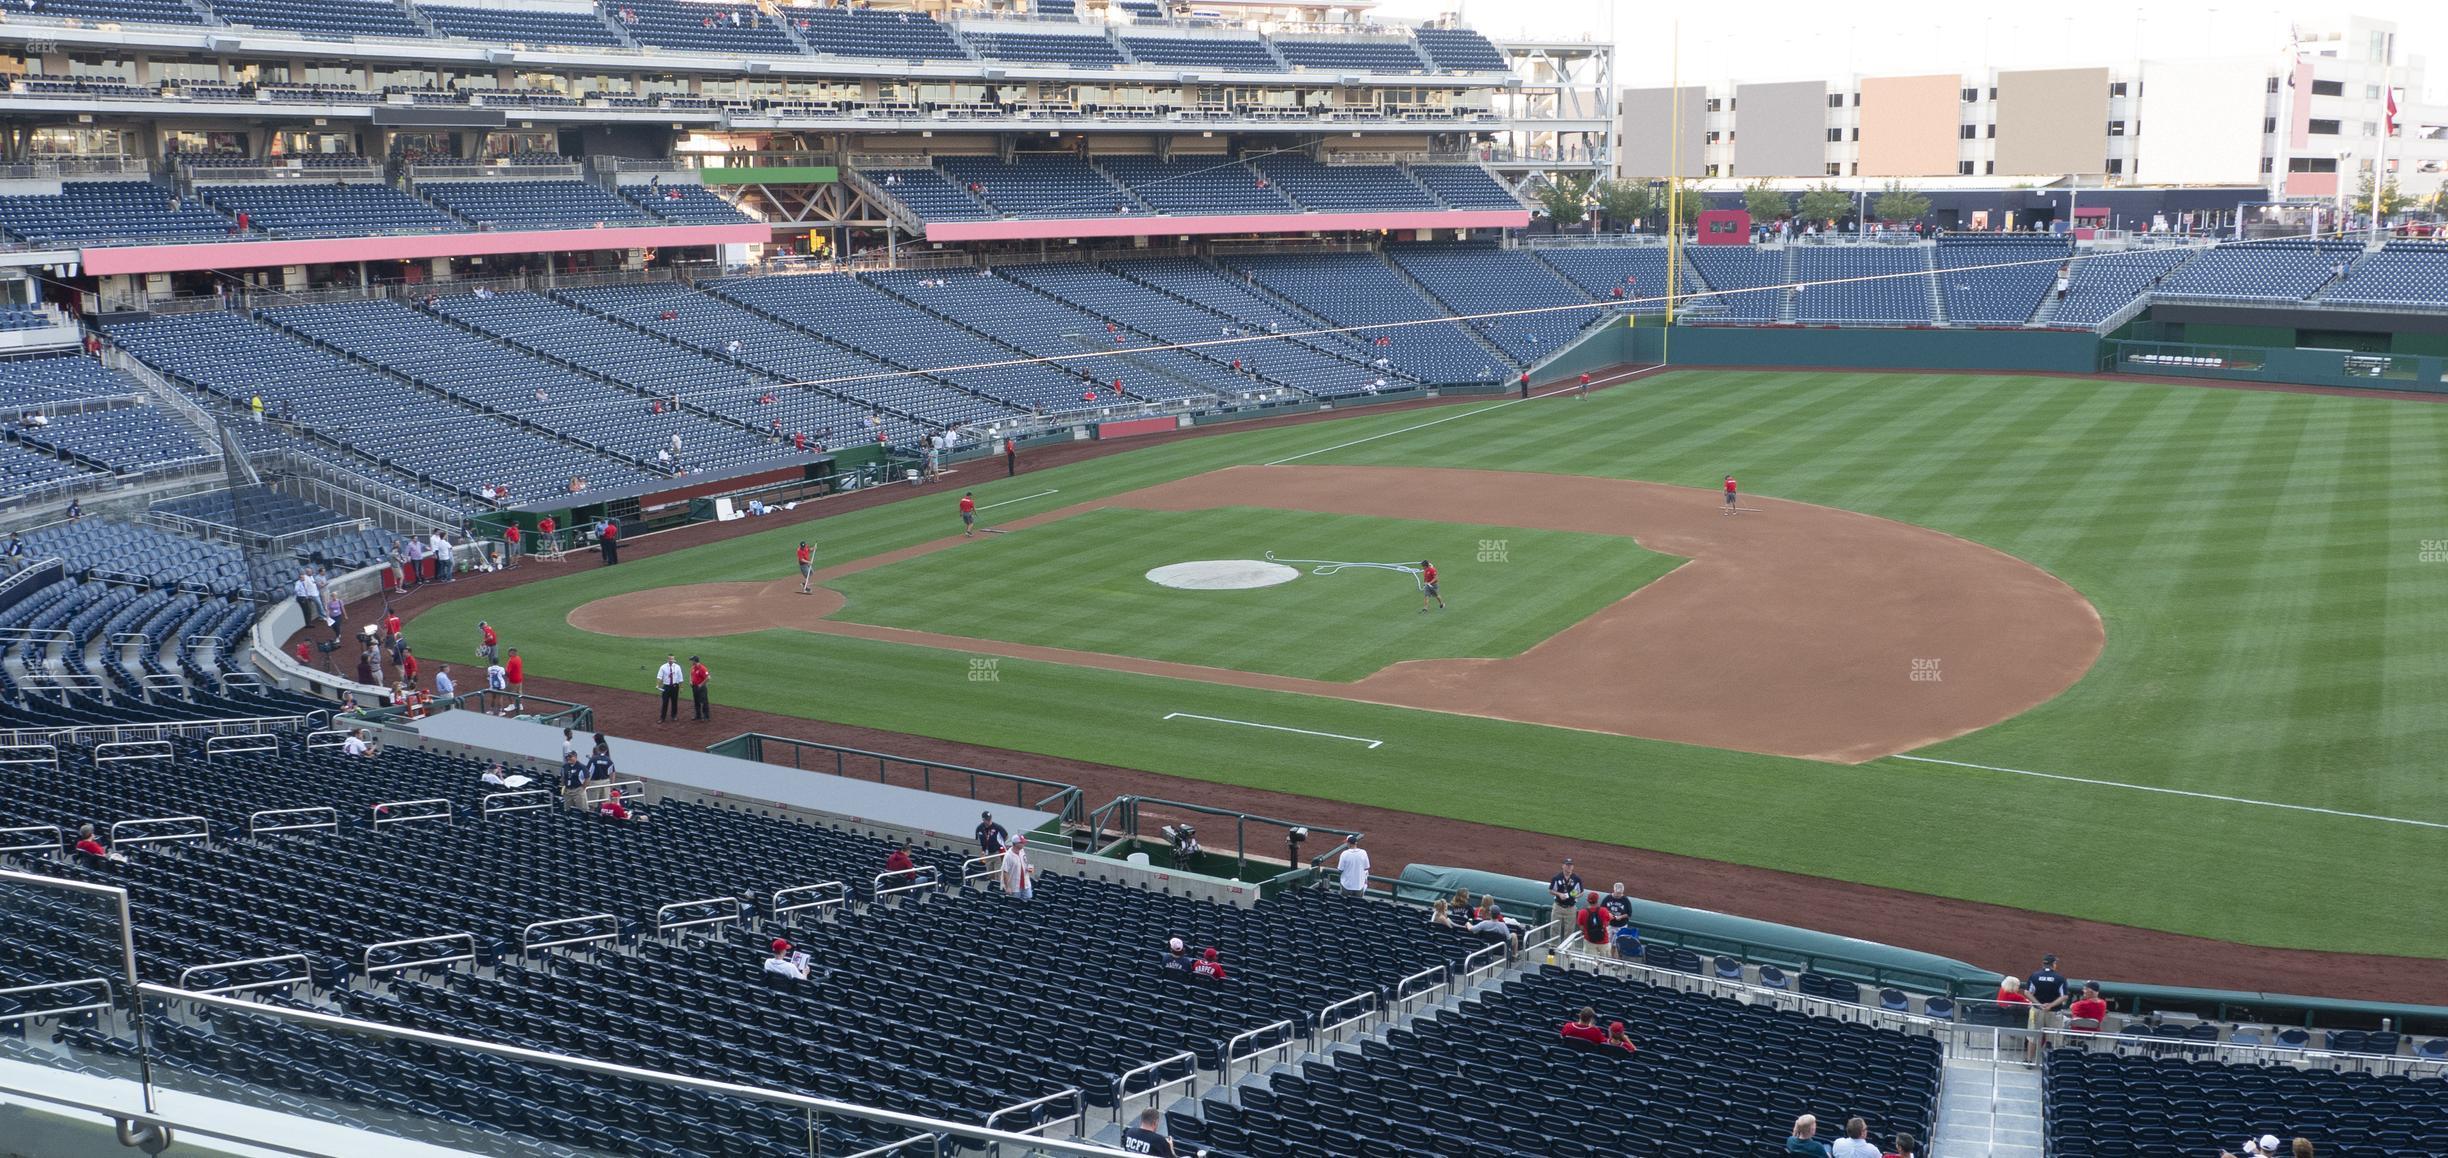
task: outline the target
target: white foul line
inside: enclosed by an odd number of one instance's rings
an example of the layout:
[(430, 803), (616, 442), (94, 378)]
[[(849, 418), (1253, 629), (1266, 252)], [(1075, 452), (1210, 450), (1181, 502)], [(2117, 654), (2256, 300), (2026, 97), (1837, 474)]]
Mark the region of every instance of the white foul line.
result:
[(1033, 494), (982, 505), (976, 509), (983, 510), (1059, 493), (1059, 488), (1038, 492)]
[[(1577, 385), (1568, 385), (1545, 394), (1534, 395), (1529, 398), (1518, 397), (1418, 424), (1393, 430), (1298, 454), (1263, 464), (1267, 466), (1281, 465), (1388, 437), (1411, 432), (1456, 420), (1490, 412), (1526, 401), (1559, 395), (1568, 390), (1577, 389)], [(1606, 382), (1593, 382), (1593, 385), (1610, 385), (1631, 380), (1648, 373), (1668, 368), (1662, 365), (1642, 368)]]
[(1282, 726), (1186, 713), (1167, 713), (1162, 719), (1167, 720), (1182, 718), (1239, 725), (1269, 730), (1359, 742), (1371, 749), (1379, 748), (1384, 741), (1353, 736)]
[(2448, 829), (2448, 823), (2364, 813), (2152, 786), (1907, 755), (1895, 755), (1893, 759), (2019, 775), (2057, 781), (2118, 788), (2238, 804), (2437, 829)]

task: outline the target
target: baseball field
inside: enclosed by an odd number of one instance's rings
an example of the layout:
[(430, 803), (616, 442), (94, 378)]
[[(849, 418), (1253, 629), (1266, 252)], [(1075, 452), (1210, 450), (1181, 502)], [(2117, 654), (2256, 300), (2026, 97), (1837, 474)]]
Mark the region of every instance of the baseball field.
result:
[[(422, 654), (455, 654), (485, 618), (544, 676), (639, 693), (665, 651), (704, 655), (728, 705), (2262, 946), (2448, 957), (2448, 780), (2439, 769), (2448, 685), (2448, 406), (2400, 400), (2014, 376), (1670, 371), (1590, 395), (1491, 400), (1209, 435), (1002, 478), (998, 462), (900, 501), (603, 567), (575, 558), (560, 575), (435, 605), (413, 620)], [(1180, 590), (1149, 582), (1149, 569), (1196, 560), (1258, 560), (1436, 564), (1446, 608), (1424, 612), (1414, 573), (1353, 567), (1244, 590)], [(800, 596), (792, 548), (818, 541), (818, 594)], [(953, 503), (973, 489), (984, 533), (964, 538)], [(1718, 482), (1740, 477), (1743, 512), (1723, 514)]]

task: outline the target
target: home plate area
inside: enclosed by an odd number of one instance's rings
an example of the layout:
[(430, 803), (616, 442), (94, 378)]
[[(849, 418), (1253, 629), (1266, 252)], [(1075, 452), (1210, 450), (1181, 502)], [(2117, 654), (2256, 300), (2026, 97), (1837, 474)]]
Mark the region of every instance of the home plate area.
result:
[(1289, 582), (1300, 577), (1301, 572), (1296, 568), (1268, 561), (1240, 559), (1236, 560), (1200, 560), (1170, 564), (1151, 569), (1144, 574), (1148, 580), (1164, 587), (1191, 590), (1232, 590), (1270, 587)]

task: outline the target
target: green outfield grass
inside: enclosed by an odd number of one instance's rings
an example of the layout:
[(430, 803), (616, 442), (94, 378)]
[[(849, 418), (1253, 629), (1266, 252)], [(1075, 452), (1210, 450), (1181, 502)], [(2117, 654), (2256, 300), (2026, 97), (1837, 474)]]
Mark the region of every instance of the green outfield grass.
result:
[[(1323, 680), (1353, 681), (1404, 659), (1514, 656), (1679, 565), (1682, 560), (1653, 553), (1622, 537), (1237, 507), (1186, 513), (1107, 508), (847, 576), (829, 583), (848, 599), (836, 617), (878, 625)], [(1384, 562), (1438, 560), (1446, 599), (1464, 601), (1467, 614), (1418, 614), (1422, 601), (1412, 576), (1380, 569), (1356, 569), (1248, 590), (1182, 590), (1160, 586), (1144, 577), (1151, 568), (1195, 559), (1259, 559), (1270, 549), (1282, 557)], [(1538, 565), (1481, 565), (1480, 544), (1497, 541)]]
[[(2045, 566), (2084, 592), (2106, 617), (2107, 649), (2095, 669), (2055, 702), (1919, 755), (2110, 782), (2081, 783), (1894, 759), (1847, 767), (1088, 669), (1005, 660), (994, 683), (970, 682), (963, 654), (779, 632), (679, 643), (716, 666), (724, 699), (742, 706), (1455, 817), (2001, 904), (2259, 944), (2448, 957), (2448, 779), (2438, 762), (2448, 743), (2448, 560), (2448, 476), (2448, 405), (2108, 381), (1955, 375), (1679, 371), (1574, 399), (1393, 413), (1196, 439), (974, 486), (1000, 516), (1029, 514), (1231, 465), (1281, 460), (1549, 471), (1706, 486), (1733, 472), (1754, 492), (1861, 511), (1966, 536)], [(474, 646), (474, 620), (487, 617), (529, 656), (530, 672), (638, 690), (666, 644), (589, 637), (562, 621), (570, 607), (626, 589), (788, 575), (796, 527), (450, 603), (421, 615), (410, 632), (428, 656)], [(830, 563), (959, 533), (948, 495), (826, 519), (820, 533)], [(1386, 740), (1381, 749), (1304, 736), (1161, 722), (1178, 710)]]

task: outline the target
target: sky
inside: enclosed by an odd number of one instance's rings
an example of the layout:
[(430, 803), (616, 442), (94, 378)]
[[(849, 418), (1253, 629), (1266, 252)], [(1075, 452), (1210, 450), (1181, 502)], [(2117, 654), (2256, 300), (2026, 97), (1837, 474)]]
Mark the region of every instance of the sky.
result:
[(1418, 19), (1460, 9), (1464, 23), (1491, 34), (1587, 35), (1618, 42), (1617, 81), (1624, 87), (1665, 85), (1672, 69), (1670, 17), (1680, 14), (1683, 83), (1800, 81), (1850, 73), (1887, 74), (2116, 64), (2147, 58), (2267, 55), (2274, 62), (2285, 48), (2289, 23), (2318, 24), (2325, 12), (2351, 13), (2398, 23), (2399, 63), (2423, 56), (2436, 63), (2422, 88), (2429, 103), (2448, 103), (2448, 5), (2434, 0), (2350, 0), (2346, 5), (2070, 0), (2014, 11), (1951, 10), (1945, 6), (1904, 16), (1894, 7), (1874, 7), (1850, 21), (1845, 5), (1758, 0), (1738, 6), (1731, 18), (1713, 26), (1705, 6), (1613, 0), (1381, 0), (1379, 13)]

